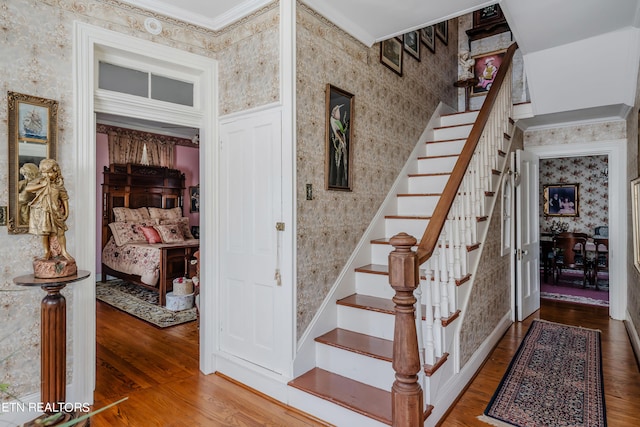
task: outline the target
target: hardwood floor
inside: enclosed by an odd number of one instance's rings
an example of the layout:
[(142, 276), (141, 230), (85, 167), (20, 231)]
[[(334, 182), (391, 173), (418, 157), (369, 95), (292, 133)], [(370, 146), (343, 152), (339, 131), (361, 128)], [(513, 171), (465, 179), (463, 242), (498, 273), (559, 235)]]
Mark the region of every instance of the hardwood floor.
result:
[(280, 426), (284, 427), (323, 426), (329, 425), (274, 401), (220, 375), (202, 375), (198, 368), (198, 330), (195, 322), (164, 329), (158, 329), (98, 301), (96, 334), (97, 348), (97, 363), (95, 399), (94, 408), (98, 409), (127, 396), (126, 401), (90, 418), (93, 427), (133, 426), (137, 427), (200, 426)]
[(608, 308), (542, 300), (541, 309), (521, 323), (513, 324), (496, 347), (480, 371), (445, 419), (439, 425), (448, 427), (463, 426), (488, 426), (476, 418), (483, 413), (532, 321), (537, 318), (565, 324), (601, 330), (603, 374), (604, 378), (606, 413), (609, 427), (637, 426), (640, 418), (640, 373), (623, 322), (610, 319), (608, 315)]
[[(327, 426), (323, 422), (306, 416), (219, 375), (202, 375), (198, 369), (198, 332), (195, 322), (161, 330), (129, 316), (102, 303), (97, 303), (97, 373), (95, 397), (95, 407), (99, 408), (128, 395), (128, 400), (91, 418), (91, 426), (287, 426)], [(636, 426), (640, 417), (640, 374), (623, 322), (609, 319), (607, 308), (564, 303), (543, 300), (541, 309), (523, 322), (514, 324), (503, 337), (478, 374), (440, 425), (445, 426), (488, 426), (476, 418), (483, 412), (533, 319), (540, 318), (556, 322), (601, 330), (606, 409), (609, 427)]]

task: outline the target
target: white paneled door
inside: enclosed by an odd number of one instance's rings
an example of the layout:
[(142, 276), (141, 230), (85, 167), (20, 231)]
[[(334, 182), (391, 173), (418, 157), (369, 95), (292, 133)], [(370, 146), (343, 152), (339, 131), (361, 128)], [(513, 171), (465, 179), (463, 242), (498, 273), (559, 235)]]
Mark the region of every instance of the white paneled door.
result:
[(281, 237), (276, 226), (281, 220), (282, 211), (281, 130), (280, 110), (263, 112), (221, 123), (220, 163), (221, 167), (220, 228), (221, 269), (220, 274), (220, 339), (221, 351), (275, 372), (283, 373), (285, 369), (287, 345), (281, 341), (289, 334), (278, 333), (290, 327), (288, 320), (289, 307), (279, 306), (287, 303), (285, 292), (290, 292), (290, 285), (283, 285), (278, 279)]
[(517, 320), (521, 321), (540, 308), (539, 236), (539, 221), (538, 216), (539, 184), (538, 171), (539, 159), (535, 154), (517, 149), (515, 162), (516, 180), (516, 274), (517, 285), (516, 290), (517, 312)]

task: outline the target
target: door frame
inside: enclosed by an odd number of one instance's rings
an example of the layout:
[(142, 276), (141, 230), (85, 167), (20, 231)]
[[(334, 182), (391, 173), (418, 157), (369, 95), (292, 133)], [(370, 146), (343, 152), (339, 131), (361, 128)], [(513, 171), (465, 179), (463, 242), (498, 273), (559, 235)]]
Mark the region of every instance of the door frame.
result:
[[(215, 283), (218, 259), (215, 241), (218, 223), (216, 205), (218, 183), (217, 174), (217, 126), (217, 84), (218, 78), (217, 61), (135, 37), (79, 22), (74, 22), (74, 57), (73, 61), (76, 141), (76, 184), (77, 198), (87, 212), (96, 212), (96, 126), (95, 103), (96, 73), (94, 63), (96, 49), (107, 46), (142, 56), (155, 56), (198, 71), (201, 75), (201, 103), (198, 107), (199, 122), (189, 124), (200, 129), (201, 228), (204, 232), (201, 236), (201, 281)], [(73, 380), (69, 395), (71, 401), (93, 402), (93, 392), (95, 387), (96, 353), (95, 349), (96, 331), (96, 318), (95, 299), (96, 215), (76, 215), (75, 250), (77, 264), (91, 272), (90, 278), (73, 287), (72, 328)], [(203, 287), (201, 293), (200, 370), (207, 374), (214, 371), (214, 353), (217, 341), (214, 312), (204, 307), (214, 307), (214, 290)]]
[(608, 185), (609, 229), (609, 314), (611, 318), (618, 320), (624, 320), (626, 316), (627, 296), (627, 270), (626, 266), (627, 254), (627, 183), (626, 165), (627, 151), (627, 139), (622, 139), (604, 141), (550, 145), (530, 146), (525, 146), (525, 151), (530, 151), (538, 155), (539, 159), (601, 155), (607, 155), (609, 166)]

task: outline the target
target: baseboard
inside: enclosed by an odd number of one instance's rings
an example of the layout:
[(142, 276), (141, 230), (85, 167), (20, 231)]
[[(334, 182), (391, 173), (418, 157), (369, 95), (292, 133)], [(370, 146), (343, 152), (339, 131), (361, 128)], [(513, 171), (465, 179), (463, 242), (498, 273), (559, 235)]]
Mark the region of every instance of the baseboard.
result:
[(636, 326), (633, 322), (629, 312), (626, 313), (626, 318), (624, 321), (625, 326), (627, 330), (638, 367), (640, 371), (640, 337), (638, 334)]
[(287, 404), (287, 383), (290, 379), (271, 371), (265, 369), (238, 358), (224, 355), (216, 355), (215, 360), (216, 371), (230, 378), (262, 393), (269, 396), (275, 400)]
[(503, 317), (493, 331), (474, 353), (458, 374), (454, 375), (451, 380), (438, 391), (437, 398), (433, 404), (434, 408), (431, 414), (427, 419), (425, 423), (425, 427), (431, 427), (437, 425), (440, 421), (448, 412), (450, 408), (464, 391), (477, 373), (502, 337), (512, 324), (511, 317), (511, 311), (508, 311)]

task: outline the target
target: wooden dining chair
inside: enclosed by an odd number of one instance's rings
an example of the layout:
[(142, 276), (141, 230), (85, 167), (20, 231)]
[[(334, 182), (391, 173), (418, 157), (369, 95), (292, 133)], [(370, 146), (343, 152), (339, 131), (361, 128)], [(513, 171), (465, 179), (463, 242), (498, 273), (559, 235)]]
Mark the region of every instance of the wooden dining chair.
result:
[(553, 267), (554, 283), (557, 285), (564, 270), (570, 269), (580, 271), (583, 277), (583, 285), (586, 285), (585, 254), (585, 248), (588, 236), (583, 233), (576, 233), (566, 232), (560, 234), (554, 238), (554, 263)]

